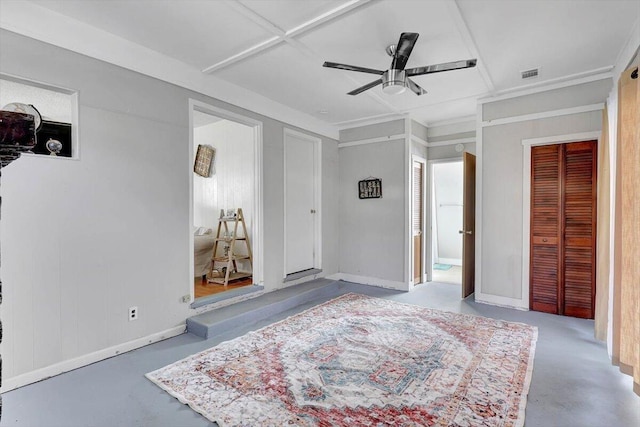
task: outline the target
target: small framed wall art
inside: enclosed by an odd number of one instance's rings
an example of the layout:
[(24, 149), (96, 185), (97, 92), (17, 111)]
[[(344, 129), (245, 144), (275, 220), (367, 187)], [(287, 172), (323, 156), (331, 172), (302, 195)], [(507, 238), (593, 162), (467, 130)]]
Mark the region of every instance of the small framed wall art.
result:
[(210, 177), (212, 165), (215, 153), (215, 149), (210, 146), (200, 144), (198, 147), (195, 158), (194, 168), (194, 172), (199, 175), (205, 177)]
[(358, 186), (359, 199), (382, 198), (382, 188), (381, 179), (371, 177), (366, 179), (359, 181)]

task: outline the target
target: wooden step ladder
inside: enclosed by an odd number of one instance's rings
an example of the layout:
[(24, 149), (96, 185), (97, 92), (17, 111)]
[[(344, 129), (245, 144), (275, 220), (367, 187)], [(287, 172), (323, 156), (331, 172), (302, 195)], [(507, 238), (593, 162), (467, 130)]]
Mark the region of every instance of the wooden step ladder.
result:
[[(228, 286), (229, 281), (251, 277), (253, 271), (243, 272), (238, 270), (237, 260), (247, 260), (252, 271), (252, 253), (246, 226), (242, 209), (238, 208), (235, 212), (235, 215), (225, 215), (225, 211), (221, 210), (211, 258), (211, 263), (207, 280), (210, 283), (216, 283)], [(235, 245), (242, 245), (246, 245), (246, 255), (236, 253), (236, 249), (241, 249)], [(223, 255), (218, 255), (219, 246), (222, 247)], [(238, 236), (239, 226), (241, 224), (242, 235)], [(215, 265), (222, 265), (218, 270)], [(231, 223), (234, 227), (229, 227)]]

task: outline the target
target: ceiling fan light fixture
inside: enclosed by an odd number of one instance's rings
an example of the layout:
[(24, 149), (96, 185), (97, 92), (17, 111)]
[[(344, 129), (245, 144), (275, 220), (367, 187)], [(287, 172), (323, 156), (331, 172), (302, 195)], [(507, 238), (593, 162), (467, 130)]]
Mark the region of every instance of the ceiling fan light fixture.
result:
[(406, 91), (406, 86), (405, 79), (406, 81), (405, 70), (400, 70), (390, 69), (385, 71), (382, 78), (383, 83), (382, 88), (383, 92), (387, 94), (392, 95), (400, 94)]
[(419, 35), (418, 33), (402, 32), (397, 45), (389, 45), (386, 50), (392, 58), (391, 66), (386, 71), (363, 67), (331, 62), (324, 62), (323, 67), (373, 74), (380, 77), (347, 93), (349, 95), (357, 95), (380, 85), (385, 94), (396, 95), (405, 92), (407, 88), (417, 96), (425, 95), (427, 91), (414, 81), (412, 77), (429, 74), (475, 67), (478, 59), (471, 59), (405, 69), (406, 65)]

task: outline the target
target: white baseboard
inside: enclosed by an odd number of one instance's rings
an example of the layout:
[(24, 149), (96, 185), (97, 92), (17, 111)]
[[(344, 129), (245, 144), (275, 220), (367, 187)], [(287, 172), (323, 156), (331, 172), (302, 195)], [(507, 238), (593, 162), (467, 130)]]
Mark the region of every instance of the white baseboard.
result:
[(121, 344), (107, 348), (32, 371), (9, 378), (3, 378), (0, 394), (8, 391), (52, 377), (111, 357), (157, 342), (179, 335), (186, 332), (186, 324), (184, 324), (173, 328), (143, 337)]
[(317, 273), (306, 276), (293, 280), (287, 281), (282, 283), (277, 289), (282, 289), (311, 281), (322, 278), (325, 278), (326, 273), (321, 270)]
[(343, 273), (339, 273), (326, 277), (333, 280), (342, 280), (362, 284), (375, 286), (385, 288), (398, 290), (405, 291), (409, 291), (409, 284), (407, 283), (365, 276), (354, 275)]
[(476, 292), (475, 295), (475, 302), (498, 306), (502, 307), (515, 309), (525, 311), (529, 311), (529, 307), (525, 305), (525, 301), (518, 299)]

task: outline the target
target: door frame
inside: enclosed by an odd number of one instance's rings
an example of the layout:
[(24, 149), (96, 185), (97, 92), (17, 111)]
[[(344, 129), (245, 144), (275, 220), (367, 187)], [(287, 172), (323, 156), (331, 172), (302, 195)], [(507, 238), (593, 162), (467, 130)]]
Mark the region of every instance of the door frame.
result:
[(283, 131), (283, 186), (284, 190), (283, 205), (283, 227), (284, 231), (283, 236), (283, 278), (287, 278), (287, 230), (286, 213), (287, 189), (286, 180), (287, 176), (286, 163), (286, 154), (287, 156), (286, 144), (287, 136), (291, 136), (309, 141), (313, 144), (314, 154), (314, 163), (313, 172), (314, 182), (313, 186), (314, 194), (315, 215), (314, 226), (314, 264), (312, 268), (322, 270), (322, 177), (321, 173), (322, 169), (322, 139), (308, 134), (285, 127)]
[(531, 216), (530, 212), (531, 204), (531, 150), (533, 146), (554, 145), (585, 141), (597, 140), (598, 145), (597, 150), (599, 150), (602, 134), (600, 131), (587, 132), (543, 137), (522, 139), (523, 151), (523, 156), (522, 219), (522, 303), (520, 308), (524, 310), (529, 310), (530, 304), (530, 238)]
[(193, 203), (193, 176), (194, 138), (194, 110), (248, 126), (253, 128), (254, 152), (253, 166), (254, 176), (254, 196), (252, 250), (253, 260), (252, 265), (254, 285), (264, 285), (264, 232), (263, 171), (263, 122), (240, 114), (193, 99), (189, 98), (189, 136), (188, 159), (189, 205), (188, 238), (189, 250), (189, 278), (190, 302), (193, 303), (195, 299), (194, 278), (194, 264)]
[(434, 207), (432, 199), (433, 197), (432, 190), (433, 184), (434, 164), (443, 163), (452, 163), (456, 162), (463, 163), (463, 157), (450, 157), (446, 158), (429, 160), (427, 163), (428, 171), (428, 184), (426, 190), (427, 203), (429, 228), (428, 238), (426, 244), (426, 259), (427, 281), (433, 281), (433, 237), (434, 233), (433, 231), (434, 219), (432, 213)]
[[(422, 272), (421, 283), (427, 282), (430, 275), (427, 271), (427, 237), (426, 222), (428, 217), (426, 211), (428, 203), (425, 199), (429, 193), (426, 187), (429, 187), (427, 179), (427, 171), (428, 163), (426, 158), (412, 153), (411, 158), (411, 196), (410, 200), (411, 224), (413, 223), (414, 199), (413, 194), (415, 184), (414, 180), (413, 167), (414, 162), (422, 163), (422, 216), (421, 220), (422, 228), (422, 247), (420, 256), (422, 264)], [(411, 226), (410, 236), (411, 248), (410, 258), (411, 260), (411, 267), (410, 282), (412, 286), (418, 285), (414, 281), (413, 272), (415, 267), (414, 262), (413, 227)]]

